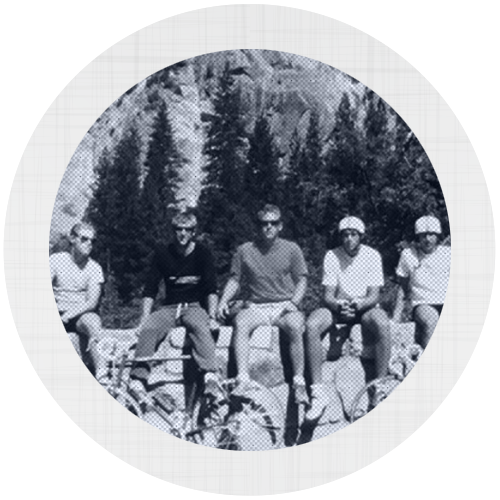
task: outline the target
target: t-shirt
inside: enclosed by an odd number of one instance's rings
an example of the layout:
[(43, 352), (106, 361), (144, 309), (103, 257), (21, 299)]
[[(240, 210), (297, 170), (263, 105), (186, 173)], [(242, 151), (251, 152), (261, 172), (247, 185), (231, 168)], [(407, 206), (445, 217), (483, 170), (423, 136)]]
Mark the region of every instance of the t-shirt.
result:
[(341, 246), (327, 252), (324, 259), (322, 285), (337, 288), (337, 298), (344, 299), (360, 298), (366, 296), (368, 291), (368, 287), (380, 287), (384, 285), (384, 279), (382, 265), (382, 260), (379, 252), (368, 246), (361, 244), (358, 253), (352, 257), (346, 253), (343, 247)]
[(451, 261), (451, 249), (447, 246), (440, 245), (430, 254), (426, 254), (414, 248), (406, 248), (401, 254), (399, 262), (396, 271), (397, 275), (405, 278), (409, 278), (410, 292), (413, 305), (424, 304), (443, 304), (445, 299), (449, 277)]
[(276, 302), (291, 300), (294, 294), (297, 282), (303, 276), (308, 274), (306, 263), (301, 248), (295, 243), (278, 237), (269, 249), (265, 250), (255, 242), (248, 242), (238, 247), (232, 261), (231, 276), (235, 277), (239, 282), (245, 282), (250, 292), (250, 300), (255, 303)]
[(217, 293), (216, 274), (212, 254), (205, 246), (197, 243), (193, 251), (186, 256), (178, 253), (173, 243), (166, 245), (159, 245), (154, 252), (151, 266), (147, 275), (143, 295), (145, 297), (156, 298), (160, 281), (164, 279), (166, 295), (164, 305), (197, 302), (204, 304), (208, 295)]
[(101, 266), (90, 258), (83, 269), (75, 263), (71, 254), (66, 252), (62, 252), (51, 255), (49, 260), (51, 273), (52, 284), (55, 298), (59, 312), (62, 313), (73, 307), (81, 305), (86, 301), (86, 294), (90, 286), (94, 284), (103, 284), (104, 278)]

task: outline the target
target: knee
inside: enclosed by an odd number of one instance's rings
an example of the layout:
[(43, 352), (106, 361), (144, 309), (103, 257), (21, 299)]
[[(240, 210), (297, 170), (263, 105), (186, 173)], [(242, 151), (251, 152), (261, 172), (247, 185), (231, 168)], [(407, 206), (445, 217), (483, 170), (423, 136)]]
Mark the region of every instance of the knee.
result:
[(416, 323), (421, 326), (425, 328), (433, 328), (436, 326), (439, 316), (436, 310), (431, 306), (424, 305), (416, 307), (414, 318)]
[(242, 311), (238, 313), (234, 320), (235, 333), (240, 334), (242, 333), (249, 334), (254, 327), (254, 322), (250, 314), (246, 311)]
[(367, 328), (374, 330), (378, 332), (380, 336), (385, 337), (389, 337), (389, 319), (386, 312), (381, 308), (377, 307), (369, 311), (363, 316), (361, 321), (362, 327)]
[(101, 328), (101, 321), (99, 316), (95, 313), (85, 313), (80, 319), (77, 326), (79, 330), (83, 330), (83, 332), (91, 336), (97, 334)]
[(197, 330), (204, 329), (208, 328), (209, 323), (209, 319), (207, 313), (203, 310), (194, 310), (189, 312), (185, 314), (182, 320), (183, 325), (185, 326), (187, 330)]
[(321, 335), (325, 329), (325, 322), (321, 315), (314, 312), (309, 316), (306, 322), (306, 338), (315, 338)]
[(296, 337), (302, 337), (306, 329), (305, 321), (304, 316), (301, 312), (295, 312), (288, 315), (287, 316), (283, 326), (288, 331), (291, 336)]

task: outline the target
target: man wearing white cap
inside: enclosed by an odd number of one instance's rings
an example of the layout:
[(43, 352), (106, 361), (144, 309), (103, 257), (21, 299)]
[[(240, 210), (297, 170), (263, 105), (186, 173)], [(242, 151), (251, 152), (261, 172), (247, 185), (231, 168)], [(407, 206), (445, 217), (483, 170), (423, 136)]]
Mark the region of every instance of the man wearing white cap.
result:
[(403, 295), (409, 295), (411, 301), (413, 318), (417, 327), (417, 340), (425, 349), (435, 328), (443, 306), (448, 283), (451, 260), (451, 254), (450, 247), (439, 244), (439, 239), (442, 232), (440, 221), (434, 216), (423, 216), (416, 221), (415, 225), (416, 245), (402, 251), (396, 271), (401, 287), (394, 315), (395, 320), (400, 320), (403, 307)]
[(306, 336), (306, 354), (312, 383), (311, 388), (312, 401), (306, 416), (307, 420), (315, 420), (320, 418), (329, 402), (322, 384), (322, 364), (324, 359), (321, 338), (332, 325), (361, 323), (364, 344), (375, 345), (376, 367), (378, 377), (386, 374), (391, 351), (388, 316), (378, 305), (380, 288), (384, 283), (382, 260), (379, 252), (360, 242), (365, 232), (365, 225), (359, 218), (350, 216), (342, 219), (338, 228), (342, 242), (341, 246), (327, 252), (324, 259), (323, 270), (324, 301), (325, 307), (316, 310), (308, 317)]

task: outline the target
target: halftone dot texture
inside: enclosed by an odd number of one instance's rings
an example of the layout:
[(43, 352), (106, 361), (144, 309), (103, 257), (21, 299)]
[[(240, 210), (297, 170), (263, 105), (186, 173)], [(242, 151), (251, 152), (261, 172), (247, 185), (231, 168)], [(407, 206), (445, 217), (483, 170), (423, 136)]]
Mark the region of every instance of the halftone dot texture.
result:
[[(384, 308), (370, 308), (349, 319), (340, 311), (312, 313), (323, 304), (320, 282), (335, 289), (339, 299), (364, 299), (370, 288), (383, 289), (385, 282), (380, 253), (364, 244), (353, 258), (341, 246), (327, 253), (323, 265), (319, 254), (327, 251), (330, 234), (340, 223), (359, 230), (359, 218), (344, 216), (354, 211), (369, 224), (369, 238), (383, 247), (388, 261), (415, 218), (433, 208), (447, 219), (443, 195), (429, 160), (413, 134), (383, 100), (350, 76), (321, 62), (290, 53), (242, 49), (202, 55), (161, 70), (134, 86), (106, 109), (77, 148), (61, 184), (53, 214), (51, 270), (58, 309), (64, 317), (85, 304), (91, 289), (104, 283), (101, 265), (107, 269), (107, 281), (96, 313), (87, 311), (66, 322), (66, 327), (94, 375), (119, 401), (128, 390), (129, 377), (141, 381), (145, 390), (120, 401), (150, 423), (179, 437), (219, 448), (246, 450), (303, 444), (348, 425), (354, 399), (363, 388), (365, 379), (386, 375), (392, 353), (389, 293), (383, 295)], [(164, 252), (147, 259), (155, 244), (168, 238), (171, 209), (182, 210), (198, 205), (201, 234), (215, 251), (222, 286), (227, 277), (226, 264), (232, 261), (231, 272), (248, 290), (250, 301), (284, 304), (276, 309), (241, 311), (235, 320), (244, 337), (261, 325), (278, 326), (285, 340), (282, 359), (274, 357), (271, 363), (284, 363), (287, 376), (270, 389), (272, 396), (240, 404), (227, 393), (223, 404), (203, 392), (203, 373), (216, 371), (216, 349), (206, 312), (196, 304), (214, 290), (207, 275), (187, 258)], [(109, 343), (104, 327), (135, 328), (141, 313), (140, 295), (145, 280), (148, 293), (162, 281), (178, 303), (156, 310), (138, 333), (138, 341), (125, 370), (117, 369), (120, 350), (98, 348)], [(184, 371), (174, 386), (161, 361), (152, 360), (170, 330), (179, 325), (186, 327), (194, 360), (191, 374)], [(95, 229), (94, 257), (82, 268), (73, 261), (80, 247), (58, 252), (67, 239), (64, 229), (81, 219), (89, 220)], [(279, 204), (286, 235), (301, 245), (279, 238), (280, 225), (260, 225), (255, 238), (274, 241), (270, 249), (251, 243), (236, 247), (242, 239), (254, 240), (252, 222), (265, 203)], [(445, 294), (448, 276), (434, 267), (418, 281), (428, 260), (412, 263), (403, 250), (401, 269), (428, 294), (442, 278)], [(321, 341), (334, 324), (362, 322), (362, 338), (345, 342), (348, 335), (332, 336), (328, 356)], [(300, 278), (311, 274), (302, 311), (286, 311), (286, 301), (293, 301)], [(359, 358), (365, 345), (371, 346), (375, 372), (364, 375)], [(310, 403), (305, 378), (314, 384), (328, 386), (319, 398), (312, 389)], [(252, 361), (249, 372), (267, 382), (261, 366)], [(193, 234), (170, 233), (171, 239), (189, 240)], [(149, 276), (152, 265), (162, 269), (160, 276)], [(226, 374), (230, 355), (224, 355), (222, 371)], [(313, 313), (312, 325), (305, 331), (306, 316)], [(241, 344), (236, 344), (236, 359), (243, 357)], [(72, 245), (83, 245), (78, 234)], [(273, 402), (284, 410), (272, 411)], [(420, 180), (425, 175), (435, 183)], [(417, 204), (414, 191), (422, 198)]]

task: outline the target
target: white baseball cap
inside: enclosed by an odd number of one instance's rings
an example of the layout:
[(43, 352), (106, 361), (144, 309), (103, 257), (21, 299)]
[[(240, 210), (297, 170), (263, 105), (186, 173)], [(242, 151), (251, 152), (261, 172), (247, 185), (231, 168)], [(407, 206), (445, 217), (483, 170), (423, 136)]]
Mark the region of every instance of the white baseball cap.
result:
[(440, 221), (436, 217), (432, 216), (424, 216), (420, 218), (415, 222), (415, 234), (430, 233), (441, 234), (442, 231)]
[(365, 226), (362, 220), (356, 217), (349, 216), (342, 219), (339, 224), (339, 232), (340, 232), (346, 229), (352, 229), (357, 231), (361, 234), (365, 234)]

